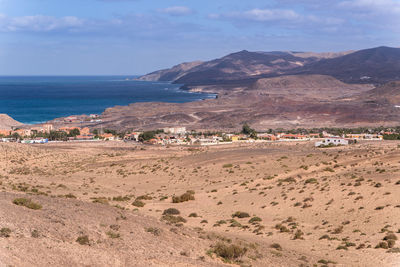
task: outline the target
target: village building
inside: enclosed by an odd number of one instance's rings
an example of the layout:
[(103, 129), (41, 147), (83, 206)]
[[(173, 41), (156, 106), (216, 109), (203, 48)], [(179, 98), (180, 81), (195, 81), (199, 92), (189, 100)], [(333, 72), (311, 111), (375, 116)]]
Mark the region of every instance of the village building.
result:
[(137, 142), (139, 141), (139, 137), (141, 133), (142, 132), (132, 132), (128, 134), (125, 134), (124, 139), (125, 140), (135, 141)]
[(164, 133), (169, 134), (177, 134), (182, 135), (186, 134), (186, 127), (173, 127), (171, 128), (165, 128), (163, 129)]
[(355, 140), (351, 140), (337, 137), (331, 137), (327, 138), (323, 139), (325, 140), (315, 142), (315, 147), (331, 146), (348, 145), (355, 142), (353, 141)]
[(0, 135), (4, 136), (8, 136), (11, 135), (11, 131), (9, 130), (4, 130), (0, 129)]

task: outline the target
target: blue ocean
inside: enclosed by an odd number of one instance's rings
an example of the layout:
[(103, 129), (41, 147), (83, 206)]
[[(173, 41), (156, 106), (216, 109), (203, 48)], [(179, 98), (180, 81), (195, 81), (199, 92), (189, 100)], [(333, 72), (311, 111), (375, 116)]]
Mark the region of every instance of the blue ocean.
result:
[(163, 102), (180, 103), (194, 101), (209, 98), (214, 98), (216, 95), (208, 94), (187, 92), (179, 89), (179, 85), (168, 83), (135, 81), (133, 76), (98, 76), (60, 77), (12, 77), (0, 76), (0, 113), (6, 113), (18, 121), (29, 124), (43, 122), (59, 117), (83, 114), (101, 114), (106, 108), (118, 105), (126, 105), (136, 102)]

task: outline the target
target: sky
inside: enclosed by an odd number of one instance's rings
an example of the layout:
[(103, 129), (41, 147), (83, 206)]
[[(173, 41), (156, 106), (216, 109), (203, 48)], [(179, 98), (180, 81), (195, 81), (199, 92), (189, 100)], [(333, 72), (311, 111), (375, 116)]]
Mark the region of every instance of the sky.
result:
[(322, 52), (355, 50), (380, 46), (400, 47), (400, 0), (268, 0), (68, 0), (0, 0), (0, 75), (138, 75), (165, 68), (184, 62), (218, 58), (230, 53), (242, 50), (257, 51), (309, 51)]

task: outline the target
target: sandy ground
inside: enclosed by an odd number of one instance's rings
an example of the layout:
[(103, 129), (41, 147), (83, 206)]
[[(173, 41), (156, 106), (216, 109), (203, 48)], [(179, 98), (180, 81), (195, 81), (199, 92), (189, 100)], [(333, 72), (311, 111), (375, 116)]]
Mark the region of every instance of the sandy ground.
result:
[[(8, 237), (0, 236), (0, 266), (88, 265), (93, 266), (214, 266), (227, 264), (252, 266), (400, 266), (400, 241), (390, 244), (391, 248), (375, 248), (390, 233), (400, 237), (400, 143), (385, 141), (381, 142), (366, 142), (346, 147), (318, 149), (308, 142), (248, 144), (213, 147), (166, 147), (146, 146), (117, 142), (89, 143), (64, 143), (40, 145), (0, 144), (0, 227), (12, 230)], [(240, 245), (248, 250), (243, 257), (223, 261), (212, 249), (219, 242)], [(164, 209), (175, 208), (186, 221), (178, 224), (161, 220)], [(43, 206), (36, 210), (13, 204), (14, 198), (27, 198)], [(181, 195), (189, 190), (194, 191), (194, 200), (173, 204), (172, 197)], [(78, 244), (76, 238), (88, 235), (89, 243), (85, 245)], [(134, 202), (142, 202), (144, 207), (133, 206)], [(243, 218), (232, 216), (240, 210)], [(150, 229), (158, 229), (155, 234)]]

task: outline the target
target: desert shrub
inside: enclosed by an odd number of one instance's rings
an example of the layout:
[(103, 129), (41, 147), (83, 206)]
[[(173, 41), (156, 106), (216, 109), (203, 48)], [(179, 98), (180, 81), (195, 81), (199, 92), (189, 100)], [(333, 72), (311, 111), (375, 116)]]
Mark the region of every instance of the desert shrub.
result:
[(331, 264), (330, 263), (334, 264), (338, 264), (336, 262), (328, 260), (327, 260), (322, 259), (317, 262), (325, 265)]
[(252, 218), (249, 220), (249, 223), (261, 222), (263, 220), (259, 217), (256, 216)]
[(387, 249), (387, 253), (400, 253), (400, 248), (396, 247), (397, 248), (392, 248), (388, 250)]
[(112, 231), (108, 231), (107, 233), (106, 231), (107, 236), (109, 236), (111, 238), (116, 239), (114, 238), (119, 238), (120, 236), (120, 234)]
[(314, 184), (318, 183), (317, 179), (313, 178), (309, 178), (311, 179), (307, 179), (305, 182), (305, 184)]
[(165, 210), (164, 209), (163, 215), (179, 215), (180, 213), (180, 211), (178, 209), (174, 208), (169, 208)]
[(115, 231), (118, 231), (120, 229), (120, 225), (114, 224), (109, 226), (110, 228), (111, 229)]
[(162, 231), (161, 229), (154, 227), (148, 227), (150, 228), (145, 228), (146, 232), (152, 233), (152, 234), (156, 236), (160, 236)]
[(89, 237), (86, 235), (82, 236), (79, 236), (76, 240), (76, 242), (80, 244), (81, 245), (88, 245), (90, 244)]
[(42, 207), (41, 205), (36, 203), (29, 199), (23, 198), (17, 198), (13, 200), (13, 202), (15, 205), (27, 207), (27, 208), (37, 210), (41, 209)]
[(318, 239), (320, 240), (324, 239), (331, 240), (331, 237), (330, 239), (329, 235), (326, 234), (322, 236)]
[(108, 204), (108, 199), (104, 197), (100, 197), (96, 198), (93, 198), (93, 202), (92, 200), (93, 203)]
[(283, 233), (284, 232), (290, 232), (290, 231), (286, 226), (281, 224), (277, 224), (276, 226), (275, 224), (275, 229), (276, 229)]
[(229, 168), (233, 167), (233, 164), (225, 164), (224, 163), (223, 168)]
[(389, 248), (393, 248), (396, 242), (396, 240), (390, 239), (388, 241), (387, 239), (388, 246)]
[(196, 217), (194, 218), (198, 217), (197, 213), (191, 213), (190, 212), (189, 217)]
[(332, 233), (335, 234), (339, 234), (343, 232), (343, 226), (338, 226), (340, 227), (335, 228)]
[(236, 211), (233, 215), (232, 213), (232, 218), (236, 218), (234, 217), (241, 218), (246, 218), (251, 216), (246, 212), (237, 211), (237, 213)]
[(129, 201), (131, 198), (128, 196), (116, 196), (118, 197), (113, 197), (113, 201)]
[(279, 251), (282, 251), (282, 249), (281, 245), (277, 243), (273, 243), (270, 247), (275, 249)]
[(39, 238), (40, 235), (38, 229), (37, 231), (36, 229), (31, 232), (31, 237), (35, 238)]
[(12, 232), (10, 228), (6, 228), (4, 227), (0, 229), (0, 237), (4, 237), (6, 238), (10, 237), (11, 232)]
[(173, 196), (172, 198), (172, 202), (174, 203), (178, 203), (185, 202), (190, 200), (194, 200), (195, 199), (194, 196), (194, 191), (188, 191), (180, 196)]
[(213, 252), (219, 257), (227, 261), (237, 260), (241, 258), (247, 251), (247, 248), (239, 245), (233, 244), (227, 244), (222, 242), (218, 242), (213, 248)]
[(396, 235), (394, 233), (390, 233), (386, 235), (383, 240), (397, 240), (398, 239)]
[(76, 199), (77, 197), (71, 193), (67, 194), (66, 193), (65, 198), (71, 198)]
[(152, 200), (152, 197), (148, 195), (141, 195), (143, 196), (139, 196), (135, 199), (138, 200)]
[(292, 177), (288, 177), (284, 179), (280, 179), (279, 182), (293, 183), (296, 182), (296, 179)]
[(168, 223), (174, 224), (181, 223), (186, 223), (187, 221), (183, 217), (179, 216), (167, 215), (163, 215), (161, 219), (162, 220), (167, 222)]
[(303, 237), (304, 233), (299, 229), (295, 232), (293, 239), (295, 240), (300, 239), (304, 239)]
[(229, 223), (231, 223), (229, 227), (242, 227), (242, 225), (237, 221), (233, 219), (229, 221), (231, 222)]
[(144, 207), (145, 205), (146, 204), (142, 201), (137, 199), (132, 203), (133, 206), (140, 207)]
[(379, 242), (376, 246), (375, 248), (379, 248), (388, 249), (389, 247), (387, 242), (385, 241), (381, 241), (383, 242)]

